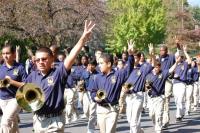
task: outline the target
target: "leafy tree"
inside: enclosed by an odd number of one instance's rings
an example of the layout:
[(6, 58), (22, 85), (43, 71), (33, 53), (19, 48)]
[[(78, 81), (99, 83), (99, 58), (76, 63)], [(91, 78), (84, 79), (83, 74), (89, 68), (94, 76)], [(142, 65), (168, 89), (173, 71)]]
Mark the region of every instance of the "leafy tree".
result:
[(198, 6), (194, 6), (196, 7), (192, 7), (192, 11), (194, 19), (198, 21), (200, 24), (200, 7)]
[(114, 51), (115, 53), (119, 53), (121, 52), (123, 47), (127, 45), (127, 40), (132, 39), (135, 41), (136, 47), (140, 49), (141, 50), (147, 50), (147, 45), (150, 43), (156, 44), (156, 45), (163, 42), (165, 38), (166, 27), (165, 10), (161, 0), (109, 0), (108, 5), (113, 13), (114, 13), (113, 17), (110, 20), (110, 26), (107, 35), (107, 41), (106, 39), (107, 46), (107, 50), (110, 51)]

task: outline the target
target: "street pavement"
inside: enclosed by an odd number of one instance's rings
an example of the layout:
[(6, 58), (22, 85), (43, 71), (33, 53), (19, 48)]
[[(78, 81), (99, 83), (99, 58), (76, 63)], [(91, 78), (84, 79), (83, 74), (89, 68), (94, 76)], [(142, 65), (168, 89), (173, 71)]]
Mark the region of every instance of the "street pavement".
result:
[[(173, 101), (170, 104), (170, 125), (167, 129), (163, 130), (163, 133), (200, 133), (200, 109), (199, 109), (195, 112), (191, 112), (190, 116), (185, 116), (182, 122), (176, 123), (175, 118), (175, 111), (176, 109)], [(82, 118), (77, 121), (65, 126), (65, 133), (86, 133), (87, 131), (87, 120)], [(32, 113), (20, 113), (20, 121), (21, 121), (19, 125), (20, 129), (20, 133), (31, 133), (33, 128), (32, 127)], [(148, 112), (144, 113), (146, 114), (142, 114), (141, 125), (141, 126), (144, 130), (144, 133), (154, 133), (154, 129), (152, 121), (149, 119)], [(129, 133), (129, 126), (126, 120), (126, 116), (124, 114), (123, 118), (122, 118), (118, 120), (117, 129), (117, 133)], [(95, 133), (99, 133), (99, 129), (97, 128), (96, 127)]]

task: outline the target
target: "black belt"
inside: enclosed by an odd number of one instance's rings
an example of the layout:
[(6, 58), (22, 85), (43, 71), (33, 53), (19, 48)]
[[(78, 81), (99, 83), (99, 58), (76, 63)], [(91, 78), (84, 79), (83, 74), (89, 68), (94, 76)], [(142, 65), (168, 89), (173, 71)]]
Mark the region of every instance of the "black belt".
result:
[(37, 116), (42, 117), (50, 118), (59, 116), (63, 114), (63, 111), (59, 111), (61, 112), (50, 113), (46, 114), (39, 114), (35, 113)]
[(98, 105), (101, 105), (99, 106), (106, 107), (110, 107), (110, 105), (113, 106), (118, 105), (118, 103), (103, 103)]

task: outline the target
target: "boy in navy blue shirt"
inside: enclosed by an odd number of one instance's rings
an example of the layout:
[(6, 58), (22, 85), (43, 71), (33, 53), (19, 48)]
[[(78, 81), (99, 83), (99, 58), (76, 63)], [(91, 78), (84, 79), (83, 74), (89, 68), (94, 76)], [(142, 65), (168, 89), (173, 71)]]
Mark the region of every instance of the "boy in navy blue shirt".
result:
[[(133, 62), (133, 58), (132, 53), (133, 55), (133, 49), (132, 42), (130, 42), (128, 51), (130, 56), (129, 55), (128, 62), (128, 66), (124, 69), (117, 71), (115, 71), (112, 67), (113, 63), (113, 59), (112, 55), (108, 54), (102, 54), (100, 58), (99, 59), (99, 65), (101, 73), (95, 76), (93, 81), (90, 86), (89, 84), (89, 89), (92, 90), (91, 93), (92, 100), (97, 103), (97, 121), (99, 125), (100, 129), (100, 132), (114, 133), (116, 129), (116, 126), (118, 114), (118, 102), (120, 95), (122, 85), (126, 80), (131, 72), (133, 67), (132, 68)], [(106, 97), (101, 99), (97, 94), (100, 90), (104, 92), (105, 96)]]
[[(155, 129), (156, 133), (161, 133), (162, 131), (162, 119), (164, 104), (164, 99), (165, 83), (169, 75), (173, 72), (180, 60), (180, 56), (179, 58), (175, 64), (168, 70), (169, 69), (163, 70), (161, 70), (161, 63), (159, 62), (157, 62), (154, 68), (151, 73), (148, 74), (146, 78), (146, 88), (147, 92), (149, 99), (148, 97), (149, 111), (149, 115), (155, 125)], [(147, 83), (148, 81), (148, 85)]]
[(184, 106), (183, 106), (185, 94), (186, 89), (187, 73), (189, 66), (190, 64), (191, 66), (191, 59), (189, 55), (187, 53), (187, 49), (186, 45), (183, 45), (183, 52), (186, 58), (186, 61), (183, 55), (179, 52), (176, 53), (176, 59), (180, 57), (181, 57), (181, 61), (178, 64), (174, 72), (173, 87), (173, 93), (177, 110), (176, 111), (176, 121), (181, 121), (184, 115)]
[(33, 122), (33, 127), (35, 132), (64, 132), (64, 130), (65, 118), (63, 113), (64, 107), (64, 100), (63, 96), (64, 92), (64, 88), (67, 77), (72, 65), (73, 64), (76, 57), (88, 39), (88, 38), (91, 34), (93, 28), (94, 28), (95, 24), (90, 21), (86, 21), (84, 31), (79, 41), (78, 42), (71, 51), (70, 53), (64, 61), (64, 63), (58, 63), (60, 64), (56, 67), (52, 67), (53, 61), (54, 63), (53, 54), (49, 48), (45, 47), (43, 47), (37, 50), (35, 55), (36, 57), (36, 62), (37, 68), (38, 70), (31, 73), (28, 77), (26, 82), (34, 83), (35, 84), (39, 86), (43, 91), (45, 95), (45, 102), (42, 108), (35, 112), (34, 111)]
[[(143, 131), (140, 126), (140, 122), (141, 114), (143, 103), (144, 97), (143, 93), (144, 89), (145, 79), (146, 75), (153, 69), (152, 65), (148, 63), (141, 65), (139, 64), (140, 60), (141, 54), (139, 51), (138, 53), (134, 55), (135, 62), (133, 70), (130, 75), (126, 82), (127, 83), (132, 85), (133, 86), (129, 89), (127, 88), (123, 88), (123, 90), (126, 94), (127, 93), (126, 99), (126, 103), (127, 107), (126, 109), (127, 119), (130, 125), (130, 133), (136, 133), (140, 132), (142, 133)], [(153, 49), (154, 51), (153, 45), (149, 45), (149, 51), (150, 55), (153, 55), (152, 57), (154, 57), (154, 56)], [(155, 58), (153, 58), (152, 63), (153, 64), (154, 64)]]

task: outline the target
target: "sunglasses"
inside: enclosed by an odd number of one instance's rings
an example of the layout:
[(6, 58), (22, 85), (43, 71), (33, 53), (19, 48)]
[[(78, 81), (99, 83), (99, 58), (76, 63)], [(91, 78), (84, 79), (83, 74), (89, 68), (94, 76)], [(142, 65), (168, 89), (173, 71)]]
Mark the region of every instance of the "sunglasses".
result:
[(35, 59), (35, 62), (38, 63), (41, 61), (42, 62), (46, 62), (48, 58), (39, 58)]

